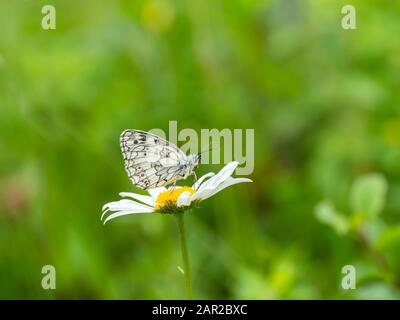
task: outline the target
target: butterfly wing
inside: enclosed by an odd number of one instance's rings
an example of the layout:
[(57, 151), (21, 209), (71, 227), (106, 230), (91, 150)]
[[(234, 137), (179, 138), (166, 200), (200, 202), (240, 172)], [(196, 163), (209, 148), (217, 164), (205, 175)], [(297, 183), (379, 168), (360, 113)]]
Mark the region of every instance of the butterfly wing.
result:
[(120, 137), (120, 144), (124, 160), (126, 170), (131, 181), (136, 185), (144, 189), (147, 189), (164, 186), (175, 181), (184, 176), (184, 171), (180, 165), (186, 162), (186, 156), (176, 145), (150, 133), (138, 130), (132, 130), (128, 129), (123, 132)]

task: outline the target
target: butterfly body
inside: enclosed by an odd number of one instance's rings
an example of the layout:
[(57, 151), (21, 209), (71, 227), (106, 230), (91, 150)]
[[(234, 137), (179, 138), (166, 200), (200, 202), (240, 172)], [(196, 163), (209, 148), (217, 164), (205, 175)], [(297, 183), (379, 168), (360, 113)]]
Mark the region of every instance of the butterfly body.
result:
[(127, 129), (123, 131), (120, 137), (120, 144), (127, 173), (133, 184), (138, 186), (146, 190), (149, 189), (168, 185), (181, 179), (185, 179), (194, 173), (194, 168), (200, 164), (200, 155), (192, 155), (186, 156), (176, 145), (153, 134), (144, 131)]

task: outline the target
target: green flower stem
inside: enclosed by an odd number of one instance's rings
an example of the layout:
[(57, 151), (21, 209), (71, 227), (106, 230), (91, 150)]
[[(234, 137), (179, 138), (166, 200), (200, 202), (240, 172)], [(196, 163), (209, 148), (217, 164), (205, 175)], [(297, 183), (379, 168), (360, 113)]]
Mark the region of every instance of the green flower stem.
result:
[(181, 246), (181, 250), (183, 262), (183, 266), (185, 282), (186, 292), (186, 296), (188, 300), (192, 300), (192, 288), (190, 276), (190, 271), (188, 253), (187, 249), (185, 233), (184, 226), (184, 213), (177, 213), (175, 214), (177, 221), (178, 228), (179, 230), (179, 234)]

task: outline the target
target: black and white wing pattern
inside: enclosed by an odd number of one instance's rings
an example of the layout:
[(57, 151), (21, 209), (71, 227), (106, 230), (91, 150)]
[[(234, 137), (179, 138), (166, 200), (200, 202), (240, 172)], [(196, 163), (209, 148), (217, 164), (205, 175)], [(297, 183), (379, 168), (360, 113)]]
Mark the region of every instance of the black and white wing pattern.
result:
[(187, 160), (186, 156), (176, 145), (161, 138), (153, 134), (144, 131), (127, 129), (123, 131), (120, 137), (120, 144), (127, 173), (133, 184), (145, 189), (149, 189), (164, 186), (180, 179), (185, 176), (185, 171), (182, 166)]

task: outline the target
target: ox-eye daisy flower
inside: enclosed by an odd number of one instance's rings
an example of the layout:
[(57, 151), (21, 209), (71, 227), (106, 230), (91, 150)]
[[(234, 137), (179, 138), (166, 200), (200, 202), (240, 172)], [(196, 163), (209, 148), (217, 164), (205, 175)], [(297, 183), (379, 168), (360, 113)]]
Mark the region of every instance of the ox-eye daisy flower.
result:
[[(148, 190), (149, 195), (145, 195), (126, 192), (119, 193), (121, 197), (127, 197), (132, 199), (122, 199), (118, 201), (108, 203), (103, 206), (103, 213), (101, 218), (105, 223), (112, 219), (122, 216), (139, 213), (182, 213), (194, 207), (198, 206), (200, 202), (209, 198), (229, 186), (243, 182), (251, 182), (251, 180), (246, 178), (234, 178), (231, 176), (239, 162), (229, 162), (218, 174), (208, 173), (198, 179), (192, 187), (184, 186), (179, 186), (168, 188), (162, 187)], [(108, 212), (113, 212), (104, 218)]]
[[(216, 174), (212, 173), (207, 173), (196, 181), (193, 186), (179, 186), (167, 188), (163, 187), (148, 190), (149, 195), (145, 195), (125, 192), (120, 193), (120, 197), (127, 197), (132, 199), (122, 199), (118, 201), (108, 203), (103, 206), (103, 213), (100, 219), (105, 223), (112, 219), (122, 216), (139, 213), (150, 213), (173, 214), (176, 216), (180, 238), (183, 263), (184, 268), (178, 267), (181, 272), (184, 273), (186, 290), (188, 299), (192, 299), (192, 294), (189, 263), (184, 228), (183, 213), (188, 210), (199, 205), (203, 201), (224, 189), (232, 185), (244, 182), (251, 182), (251, 180), (246, 178), (234, 178), (231, 176), (238, 165), (238, 162), (229, 162), (221, 171)], [(106, 217), (109, 212), (111, 213)]]

